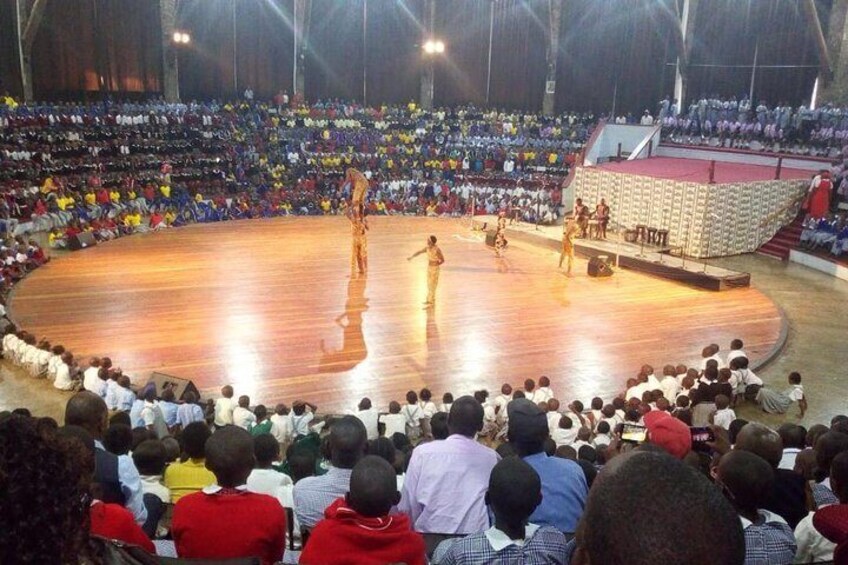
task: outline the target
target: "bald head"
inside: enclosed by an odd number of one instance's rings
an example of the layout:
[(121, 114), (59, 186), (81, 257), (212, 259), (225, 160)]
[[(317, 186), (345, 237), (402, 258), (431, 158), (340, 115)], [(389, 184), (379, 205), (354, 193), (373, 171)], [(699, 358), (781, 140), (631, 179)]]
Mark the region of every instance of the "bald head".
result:
[(255, 461), (253, 440), (251, 435), (245, 430), (237, 426), (230, 425), (218, 430), (206, 441), (205, 446), (206, 467), (215, 474), (218, 485), (228, 488), (234, 488), (246, 483), (248, 477), (254, 466)]
[(96, 439), (101, 439), (104, 431), (108, 424), (108, 409), (103, 399), (94, 393), (86, 391), (81, 391), (73, 395), (67, 402), (65, 412), (65, 425), (78, 426), (84, 429)]
[(352, 469), (364, 455), (367, 441), (367, 433), (364, 425), (361, 420), (354, 416), (349, 415), (336, 420), (330, 428), (329, 443), (332, 465), (338, 468)]
[[(668, 565), (742, 565), (745, 555), (744, 536), (737, 513), (710, 481), (694, 469), (665, 453), (638, 450), (615, 458), (605, 466), (593, 485), (576, 535), (577, 547), (572, 563), (579, 565), (617, 563), (637, 565), (662, 563)], [(648, 510), (654, 516), (663, 516), (662, 520), (638, 519), (645, 516)], [(664, 488), (656, 489), (657, 481), (662, 481)]]
[(459, 434), (468, 437), (472, 437), (482, 429), (484, 412), (481, 404), (471, 396), (462, 396), (453, 403), (449, 414), (448, 425), (450, 435)]
[(742, 428), (736, 438), (735, 449), (750, 452), (759, 456), (771, 465), (773, 469), (777, 468), (782, 458), (783, 448), (783, 444), (779, 434), (775, 431), (759, 423), (749, 423)]
[(350, 487), (347, 497), (347, 504), (360, 515), (371, 517), (377, 517), (386, 515), (394, 505), (398, 504), (400, 500), (400, 495), (397, 490), (397, 480), (394, 468), (384, 458), (374, 455), (364, 456), (355, 466), (351, 474)]

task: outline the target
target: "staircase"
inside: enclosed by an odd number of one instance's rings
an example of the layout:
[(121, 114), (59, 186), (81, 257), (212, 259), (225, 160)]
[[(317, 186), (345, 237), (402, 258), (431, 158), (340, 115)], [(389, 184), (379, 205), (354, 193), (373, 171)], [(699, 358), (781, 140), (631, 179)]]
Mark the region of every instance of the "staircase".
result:
[(797, 247), (800, 241), (800, 237), (802, 232), (803, 213), (798, 215), (793, 222), (779, 230), (774, 237), (759, 248), (757, 252), (760, 254), (773, 257), (784, 261), (788, 260), (789, 256), (790, 250)]

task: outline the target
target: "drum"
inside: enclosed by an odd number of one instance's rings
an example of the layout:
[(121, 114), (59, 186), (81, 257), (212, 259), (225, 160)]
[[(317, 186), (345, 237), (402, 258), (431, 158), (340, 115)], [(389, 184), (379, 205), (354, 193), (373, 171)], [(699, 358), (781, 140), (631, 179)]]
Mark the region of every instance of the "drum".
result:
[(624, 238), (627, 243), (636, 243), (637, 239), (637, 231), (633, 229), (628, 229), (624, 231)]

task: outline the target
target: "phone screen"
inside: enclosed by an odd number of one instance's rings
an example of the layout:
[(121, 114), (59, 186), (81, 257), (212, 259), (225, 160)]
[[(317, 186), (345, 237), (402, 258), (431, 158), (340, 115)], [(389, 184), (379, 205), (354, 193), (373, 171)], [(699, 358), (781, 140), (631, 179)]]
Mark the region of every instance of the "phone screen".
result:
[(621, 435), (621, 440), (623, 441), (635, 443), (643, 443), (646, 439), (647, 432), (645, 426), (624, 423), (622, 428)]
[(704, 443), (710, 441), (715, 441), (715, 436), (713, 432), (710, 428), (706, 427), (691, 427), (690, 430), (693, 443)]

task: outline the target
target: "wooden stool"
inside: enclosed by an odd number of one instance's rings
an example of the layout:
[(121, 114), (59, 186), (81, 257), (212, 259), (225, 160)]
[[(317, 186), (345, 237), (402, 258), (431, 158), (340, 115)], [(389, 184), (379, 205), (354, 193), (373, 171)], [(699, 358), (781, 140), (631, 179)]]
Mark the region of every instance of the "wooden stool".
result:
[(657, 244), (661, 247), (667, 247), (668, 241), (669, 230), (665, 229), (661, 229), (657, 231)]
[(593, 219), (588, 221), (588, 230), (590, 239), (598, 239), (599, 235), (599, 221)]
[(646, 241), (647, 237), (647, 226), (643, 224), (638, 224), (636, 227), (637, 241)]
[(650, 244), (654, 244), (656, 240), (657, 230), (657, 228), (649, 227), (647, 229), (647, 242)]
[(630, 229), (624, 230), (624, 238), (627, 243), (636, 243), (638, 239), (638, 234), (636, 230)]

